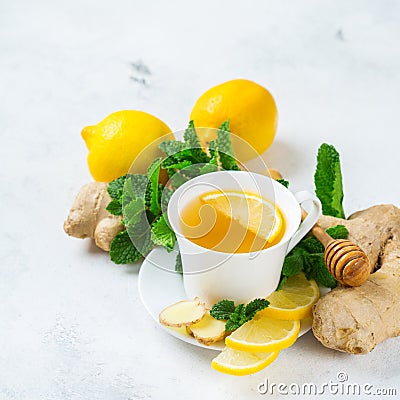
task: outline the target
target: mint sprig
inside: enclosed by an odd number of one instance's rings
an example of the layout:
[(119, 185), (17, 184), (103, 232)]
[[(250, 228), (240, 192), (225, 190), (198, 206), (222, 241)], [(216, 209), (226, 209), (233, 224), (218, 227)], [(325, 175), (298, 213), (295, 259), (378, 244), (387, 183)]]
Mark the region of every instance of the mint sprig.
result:
[(341, 167), (339, 154), (335, 147), (329, 144), (323, 143), (318, 150), (316, 171), (314, 177), (316, 195), (321, 200), (323, 214), (333, 216), (339, 218), (345, 218), (345, 215), (342, 203), (344, 195), (343, 191)]
[(235, 308), (234, 301), (225, 299), (213, 305), (211, 310), (210, 313), (211, 316), (219, 320), (229, 320), (230, 316), (235, 312)]
[[(314, 180), (317, 197), (321, 200), (323, 214), (341, 218), (345, 218), (343, 206), (343, 190), (342, 177), (339, 153), (334, 146), (324, 143), (318, 148), (316, 171), (315, 169)], [(330, 288), (336, 287), (337, 283), (335, 279), (329, 272), (324, 262), (324, 247), (315, 237), (311, 236), (303, 239), (285, 258), (282, 270), (281, 277), (277, 290), (282, 289), (289, 277), (303, 271), (308, 279), (313, 279), (320, 285)], [(327, 233), (335, 239), (346, 239), (348, 235), (346, 227), (342, 225), (338, 225), (331, 228), (327, 229)], [(285, 180), (279, 180), (283, 185)]]
[(262, 310), (269, 306), (269, 301), (260, 298), (252, 301), (246, 305), (244, 304), (239, 304), (235, 306), (233, 301), (225, 299), (213, 305), (210, 311), (210, 315), (215, 318), (219, 320), (226, 320), (225, 329), (227, 331), (232, 331), (238, 329), (240, 326), (254, 318), (257, 312)]
[[(308, 279), (314, 279), (319, 285), (330, 288), (336, 287), (337, 283), (335, 279), (328, 270), (324, 262), (324, 247), (315, 237), (311, 236), (302, 240), (285, 258), (281, 274), (281, 279), (277, 289), (278, 290), (282, 289), (287, 280), (288, 277), (295, 275), (303, 271)], [(344, 225), (339, 225), (326, 229), (326, 231), (333, 239), (346, 239), (348, 236), (348, 231)]]
[[(155, 245), (161, 245), (168, 251), (172, 251), (175, 245), (176, 237), (168, 222), (166, 212), (169, 200), (175, 189), (193, 177), (222, 169), (238, 170), (238, 166), (234, 157), (230, 137), (228, 121), (224, 122), (218, 131), (218, 137), (208, 153), (202, 149), (193, 121), (190, 121), (184, 135), (184, 141), (171, 140), (162, 142), (159, 147), (167, 157), (154, 160), (148, 168), (147, 174), (127, 174), (109, 183), (107, 189), (111, 199), (106, 209), (112, 214), (123, 216), (122, 222), (125, 226), (126, 230), (117, 235), (111, 244), (110, 257), (115, 263), (122, 264), (133, 262), (146, 255)], [(171, 179), (167, 188), (159, 183), (160, 168), (166, 169)], [(181, 255), (177, 254), (175, 270), (182, 273)]]

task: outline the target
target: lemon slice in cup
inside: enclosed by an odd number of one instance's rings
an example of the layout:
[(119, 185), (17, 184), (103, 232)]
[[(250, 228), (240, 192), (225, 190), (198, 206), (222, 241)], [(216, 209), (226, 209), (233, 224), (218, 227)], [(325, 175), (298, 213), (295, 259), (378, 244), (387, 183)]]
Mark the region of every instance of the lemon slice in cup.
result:
[(253, 193), (234, 191), (216, 191), (203, 194), (200, 198), (201, 202), (212, 206), (215, 210), (229, 219), (237, 221), (242, 227), (251, 232), (256, 236), (269, 242), (273, 243), (281, 236), (284, 225), (284, 220), (281, 212), (278, 207), (271, 202)]

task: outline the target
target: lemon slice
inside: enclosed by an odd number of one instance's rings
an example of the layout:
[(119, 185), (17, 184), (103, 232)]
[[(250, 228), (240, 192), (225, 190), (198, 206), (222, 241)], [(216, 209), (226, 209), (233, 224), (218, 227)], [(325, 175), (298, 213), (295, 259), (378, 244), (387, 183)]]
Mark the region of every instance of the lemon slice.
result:
[(320, 296), (320, 292), (318, 286), (314, 280), (307, 280), (304, 274), (302, 273), (293, 276), (288, 278), (288, 279), (282, 290), (273, 292), (267, 299), (270, 303), (268, 307), (258, 313), (272, 318), (283, 320), (299, 320), (311, 316), (312, 311), (312, 307), (318, 300)]
[(204, 204), (208, 204), (214, 207), (216, 211), (228, 218), (237, 221), (243, 227), (258, 237), (272, 243), (280, 236), (283, 229), (284, 220), (281, 211), (271, 202), (255, 194), (245, 192), (227, 191), (217, 191), (204, 194), (199, 198)]
[(246, 375), (255, 373), (263, 369), (275, 360), (279, 353), (278, 351), (274, 352), (260, 353), (252, 353), (233, 349), (226, 347), (217, 357), (212, 360), (212, 368), (220, 372), (235, 375)]
[(225, 344), (229, 347), (237, 350), (241, 350), (251, 352), (270, 352), (279, 351), (292, 345), (297, 339), (300, 328), (300, 321), (287, 321), (274, 319), (257, 313), (255, 317), (241, 326), (225, 339)]

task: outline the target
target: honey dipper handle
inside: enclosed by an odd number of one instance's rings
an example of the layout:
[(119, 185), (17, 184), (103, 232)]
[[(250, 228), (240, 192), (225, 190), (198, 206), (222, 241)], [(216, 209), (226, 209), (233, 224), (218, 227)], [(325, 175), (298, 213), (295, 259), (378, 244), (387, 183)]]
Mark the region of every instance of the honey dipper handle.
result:
[[(316, 238), (323, 244), (324, 248), (326, 248), (334, 239), (327, 233), (316, 223), (311, 230), (311, 231)], [(302, 207), (301, 210), (301, 217), (303, 221), (307, 217), (307, 213)]]
[(311, 231), (312, 231), (313, 235), (321, 242), (325, 249), (334, 239), (327, 233), (317, 224), (315, 224)]

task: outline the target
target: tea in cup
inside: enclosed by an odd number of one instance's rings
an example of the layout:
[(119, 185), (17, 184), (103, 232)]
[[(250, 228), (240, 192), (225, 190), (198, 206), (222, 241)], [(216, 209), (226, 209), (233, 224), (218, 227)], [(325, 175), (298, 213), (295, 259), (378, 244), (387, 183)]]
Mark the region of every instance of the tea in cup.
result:
[(285, 220), (278, 206), (268, 199), (262, 198), (256, 193), (242, 191), (214, 190), (202, 194), (190, 201), (183, 209), (181, 215), (181, 229), (184, 236), (200, 246), (216, 251), (228, 253), (247, 253), (259, 251), (277, 244), (282, 239), (285, 229)]
[[(229, 299), (239, 302), (248, 302), (255, 298), (264, 298), (273, 292), (278, 285), (285, 256), (307, 233), (316, 222), (321, 214), (321, 206), (319, 200), (312, 194), (304, 191), (294, 194), (278, 182), (264, 175), (242, 171), (218, 171), (196, 177), (179, 187), (172, 196), (168, 205), (168, 219), (171, 226), (176, 233), (182, 260), (184, 288), (189, 298), (197, 296), (209, 306), (222, 299)], [(310, 201), (312, 205), (305, 220), (301, 222), (301, 204)]]

